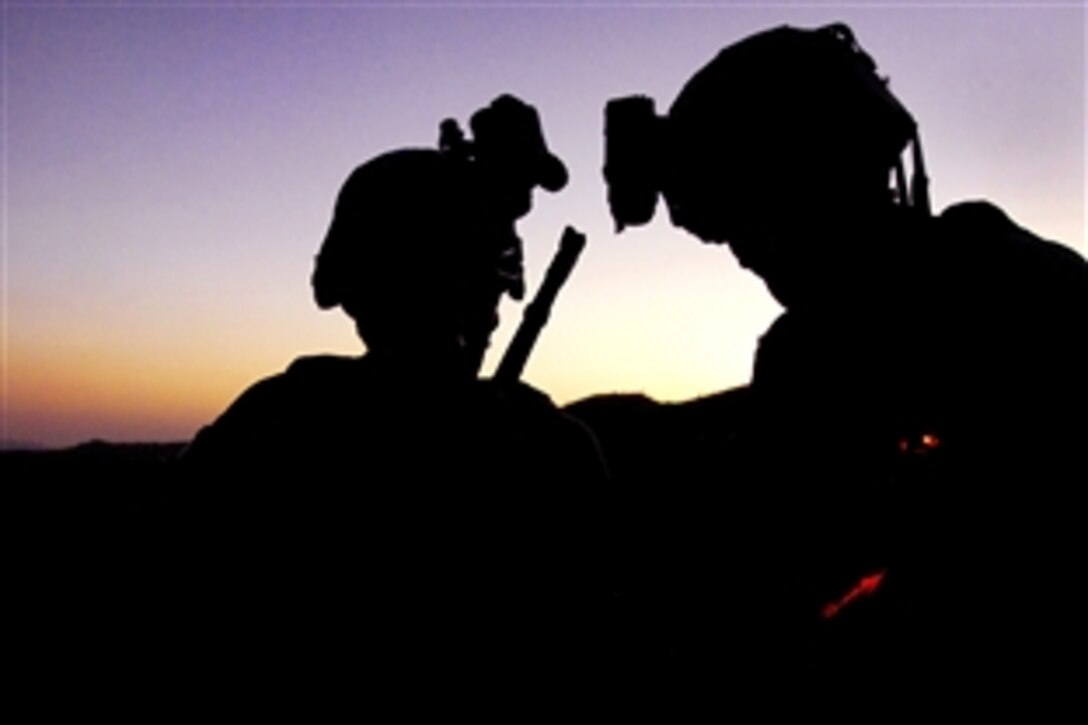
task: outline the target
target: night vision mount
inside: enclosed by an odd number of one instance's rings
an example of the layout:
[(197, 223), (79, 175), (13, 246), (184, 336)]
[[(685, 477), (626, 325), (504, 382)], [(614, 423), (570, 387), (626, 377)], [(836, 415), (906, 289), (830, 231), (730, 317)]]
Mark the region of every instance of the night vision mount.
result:
[(505, 94), (498, 97), (488, 106), (474, 113), (469, 122), (473, 140), (468, 140), (455, 119), (447, 118), (440, 124), (439, 151), (471, 161), (496, 173), (505, 174), (552, 192), (560, 191), (568, 182), (568, 172), (562, 161), (550, 152), (545, 141), (539, 116), (534, 107), (509, 94)]

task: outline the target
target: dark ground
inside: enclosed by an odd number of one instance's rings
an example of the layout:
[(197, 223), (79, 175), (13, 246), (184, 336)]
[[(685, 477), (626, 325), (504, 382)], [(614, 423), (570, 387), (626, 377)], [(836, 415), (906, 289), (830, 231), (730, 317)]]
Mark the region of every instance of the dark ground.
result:
[[(895, 692), (897, 698), (960, 691), (957, 678), (1009, 674), (1007, 665), (984, 666), (970, 638), (955, 639), (963, 614), (933, 614), (949, 580), (919, 578), (919, 570), (940, 555), (924, 549), (869, 555), (864, 540), (846, 546), (841, 560), (830, 563), (804, 553), (806, 541), (767, 541), (749, 505), (753, 500), (728, 473), (737, 466), (734, 431), (746, 408), (746, 390), (739, 389), (681, 404), (660, 404), (641, 396), (601, 396), (577, 402), (567, 408), (595, 431), (614, 474), (611, 519), (601, 524), (608, 534), (610, 563), (601, 580), (608, 633), (603, 638), (605, 654), (596, 653), (601, 681), (623, 682), (635, 690), (680, 684), (699, 693), (748, 693), (748, 687), (844, 694)], [(181, 648), (194, 630), (172, 625), (187, 604), (178, 605), (178, 581), (195, 581), (188, 552), (194, 530), (177, 516), (185, 485), (176, 461), (185, 443), (115, 444), (96, 441), (65, 450), (0, 452), (0, 476), (5, 494), (16, 610), (10, 617), (20, 669), (31, 682), (62, 681), (66, 674), (94, 672), (111, 680), (138, 683), (175, 678), (182, 661), (164, 663), (161, 651)], [(1040, 611), (1037, 606), (1020, 621), (994, 616), (985, 652), (998, 653), (994, 662), (1009, 662), (1009, 649), (1029, 641)], [(841, 600), (859, 580), (881, 572), (880, 590), (855, 598), (832, 620), (820, 616), (827, 604)], [(1033, 642), (1030, 657), (1046, 671), (1049, 686), (1064, 691), (1051, 663), (1038, 662), (1039, 648)], [(310, 616), (321, 606), (299, 599), (294, 607)], [(309, 583), (342, 569), (305, 572)], [(217, 553), (205, 549), (198, 560), (213, 561)], [(325, 669), (320, 676), (325, 682), (341, 669)], [(238, 582), (227, 582), (225, 590), (241, 592)], [(270, 629), (290, 624), (290, 612)], [(1006, 628), (1019, 634), (1006, 646)], [(1040, 635), (1055, 642), (1053, 626)], [(317, 583), (314, 592), (339, 592)], [(214, 596), (200, 604), (215, 611)], [(209, 650), (200, 656), (212, 662), (218, 656)], [(571, 651), (572, 664), (584, 657)]]

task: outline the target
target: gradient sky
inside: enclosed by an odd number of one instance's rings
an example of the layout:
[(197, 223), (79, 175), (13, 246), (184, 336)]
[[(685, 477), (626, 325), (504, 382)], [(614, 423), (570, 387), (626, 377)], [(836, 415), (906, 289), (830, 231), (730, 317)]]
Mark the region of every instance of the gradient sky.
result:
[[(567, 162), (572, 182), (557, 196), (538, 193), (536, 210), (520, 224), (533, 289), (567, 222), (588, 233), (590, 245), (561, 296), (525, 376), (560, 403), (603, 391), (644, 391), (663, 400), (687, 398), (746, 382), (757, 337), (779, 311), (758, 279), (739, 269), (727, 248), (705, 246), (659, 217), (649, 226), (613, 235), (601, 177), (603, 103), (613, 96), (647, 92), (665, 110), (686, 80), (724, 45), (765, 27), (847, 21), (920, 124), (936, 208), (968, 198), (991, 198), (1024, 226), (1085, 253), (1085, 11), (1083, 3), (483, 3), (404, 5), (365, 3), (3, 3), (3, 25), (3, 428), (0, 438), (66, 445), (95, 437), (116, 440), (186, 440), (254, 380), (283, 369), (298, 354), (362, 351), (346, 315), (318, 310), (310, 297), (309, 274), (340, 184), (355, 165), (394, 147), (434, 145), (442, 118), (467, 116), (502, 92), (514, 92), (540, 109), (550, 147)], [(519, 304), (507, 302), (493, 352), (502, 351), (520, 316)]]

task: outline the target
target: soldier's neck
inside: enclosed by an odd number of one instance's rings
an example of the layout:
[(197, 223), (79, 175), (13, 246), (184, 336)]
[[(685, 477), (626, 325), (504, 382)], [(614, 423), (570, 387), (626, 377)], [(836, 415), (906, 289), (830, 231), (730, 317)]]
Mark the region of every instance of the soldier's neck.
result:
[(407, 384), (426, 387), (437, 387), (461, 385), (474, 379), (476, 373), (467, 369), (466, 363), (455, 352), (424, 348), (414, 349), (399, 349), (379, 348), (369, 350), (367, 356), (374, 370), (383, 378), (394, 384)]

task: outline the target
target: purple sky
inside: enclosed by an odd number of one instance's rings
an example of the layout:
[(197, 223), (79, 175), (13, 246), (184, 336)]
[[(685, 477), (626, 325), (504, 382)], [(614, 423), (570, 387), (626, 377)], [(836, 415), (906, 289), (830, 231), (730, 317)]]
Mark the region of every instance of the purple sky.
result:
[[(450, 115), (462, 120), (502, 92), (513, 91), (540, 109), (550, 146), (566, 160), (573, 180), (560, 195), (538, 195), (536, 211), (520, 225), (533, 287), (567, 222), (588, 233), (591, 245), (562, 295), (526, 376), (560, 402), (597, 392), (642, 390), (668, 400), (693, 396), (747, 381), (755, 341), (778, 310), (758, 281), (738, 268), (727, 249), (703, 246), (662, 219), (618, 237), (613, 234), (600, 175), (603, 103), (610, 97), (642, 91), (667, 108), (685, 80), (725, 45), (764, 27), (847, 21), (920, 124), (937, 208), (966, 198), (990, 198), (1026, 227), (1085, 252), (1085, 11), (1082, 3), (719, 3), (633, 5), (624, 3), (378, 5), (365, 3), (6, 3), (3, 10), (3, 431), (0, 437), (67, 444), (93, 437), (134, 440), (189, 437), (253, 380), (282, 369), (298, 354), (360, 351), (348, 319), (338, 312), (320, 313), (309, 298), (308, 274), (340, 184), (354, 165), (393, 147), (434, 145), (440, 120)], [(521, 310), (510, 303), (495, 343), (503, 349)]]

